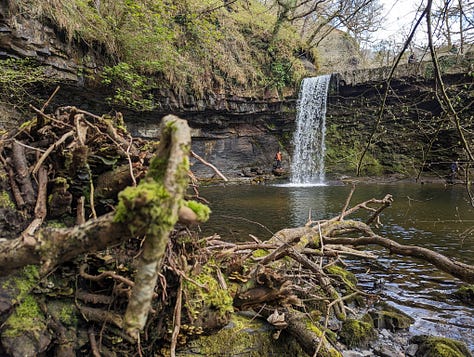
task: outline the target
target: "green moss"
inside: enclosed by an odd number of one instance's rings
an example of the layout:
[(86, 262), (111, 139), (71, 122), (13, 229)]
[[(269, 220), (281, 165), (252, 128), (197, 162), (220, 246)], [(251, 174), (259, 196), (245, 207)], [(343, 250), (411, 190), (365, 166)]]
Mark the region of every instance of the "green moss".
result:
[[(326, 134), (326, 153), (325, 160), (327, 171), (331, 173), (356, 171), (361, 156), (365, 148), (364, 138), (352, 135), (350, 137), (335, 124), (328, 126)], [(369, 150), (365, 154), (361, 169), (361, 173), (365, 175), (379, 175), (383, 173), (384, 169), (375, 153)], [(363, 127), (356, 132), (364, 133)], [(353, 122), (358, 122), (357, 116)]]
[(5, 208), (14, 209), (16, 208), (15, 204), (11, 199), (8, 193), (9, 192), (3, 191), (0, 194), (0, 208)]
[(342, 342), (346, 344), (349, 348), (358, 347), (366, 347), (368, 343), (376, 338), (376, 333), (374, 329), (372, 324), (365, 322), (353, 319), (348, 319), (343, 322), (341, 330), (339, 334)]
[(119, 201), (114, 218), (116, 222), (127, 223), (132, 234), (151, 234), (155, 236), (161, 231), (171, 229), (177, 221), (177, 217), (170, 216), (167, 209), (168, 205), (167, 202), (170, 198), (170, 194), (163, 185), (149, 178), (141, 181), (139, 185), (135, 187), (128, 187), (119, 193)]
[(46, 327), (43, 321), (44, 317), (36, 300), (32, 295), (26, 295), (20, 305), (16, 307), (14, 311), (7, 320), (5, 324), (3, 334), (8, 337), (14, 337), (24, 333), (25, 332), (34, 333), (42, 330)]
[(417, 355), (424, 356), (453, 357), (461, 357), (472, 356), (467, 348), (465, 344), (459, 341), (447, 338), (430, 336), (426, 336), (416, 336), (412, 338), (410, 342), (414, 343), (419, 344), (418, 348)]
[(237, 314), (232, 314), (230, 323), (222, 329), (208, 336), (201, 336), (197, 339), (188, 343), (184, 352), (177, 353), (180, 356), (193, 356), (197, 355), (214, 357), (226, 355), (227, 356), (244, 356), (249, 357), (272, 356), (290, 356), (301, 357), (306, 355), (292, 338), (282, 333), (277, 341), (272, 336), (274, 330), (268, 328), (265, 322), (258, 319), (248, 317)]
[(158, 156), (159, 155), (154, 155), (150, 162), (149, 168), (147, 174), (148, 177), (152, 177), (154, 180), (158, 181), (162, 181), (165, 176), (166, 170), (168, 164), (168, 160), (166, 158)]
[(52, 228), (65, 228), (69, 226), (63, 221), (65, 220), (49, 220), (45, 223), (45, 227)]
[(401, 329), (408, 329), (414, 321), (414, 319), (395, 308), (390, 306), (387, 304), (383, 304), (383, 309), (376, 311), (371, 311), (369, 314), (373, 323), (376, 328), (381, 329), (387, 329), (393, 331)]
[(264, 249), (257, 249), (252, 252), (252, 257), (257, 258), (261, 258), (267, 256), (269, 253), (269, 251)]
[[(217, 324), (226, 324), (233, 309), (233, 299), (227, 290), (222, 288), (214, 276), (216, 269), (213, 262), (211, 261), (202, 267), (201, 273), (191, 277), (194, 281), (198, 282), (200, 287), (192, 282), (185, 280), (184, 285), (186, 292), (186, 300), (185, 305), (194, 323), (201, 327), (206, 323), (205, 319), (210, 318), (215, 319)], [(213, 314), (212, 318), (209, 314)]]
[(326, 272), (329, 274), (335, 275), (339, 277), (346, 286), (350, 289), (351, 289), (355, 288), (357, 284), (357, 280), (356, 276), (352, 273), (341, 267), (337, 265), (334, 264), (326, 268)]
[(196, 214), (198, 218), (197, 218), (199, 222), (206, 222), (209, 218), (211, 212), (210, 208), (206, 205), (196, 201), (192, 200), (187, 200), (189, 201), (183, 201), (183, 205), (184, 205), (191, 209)]
[(78, 318), (77, 320), (76, 310), (75, 306), (69, 303), (70, 304), (65, 304), (61, 309), (59, 315), (60, 321), (65, 324), (67, 325), (74, 326), (77, 324)]
[(55, 178), (54, 181), (55, 184), (58, 185), (65, 187), (66, 189), (70, 187), (69, 186), (68, 183), (67, 178), (59, 176)]
[(298, 248), (302, 248), (308, 246), (319, 246), (320, 244), (320, 239), (318, 234), (303, 234), (295, 247), (298, 249)]
[(3, 283), (2, 288), (7, 289), (15, 289), (17, 292), (16, 301), (19, 302), (23, 300), (39, 282), (39, 274), (38, 267), (34, 265), (28, 265), (22, 269), (20, 273), (14, 276)]
[(44, 317), (34, 296), (30, 294), (31, 290), (38, 284), (39, 278), (38, 268), (32, 264), (28, 266), (24, 267), (20, 273), (5, 282), (2, 287), (9, 290), (14, 289), (17, 293), (14, 302), (18, 303), (14, 311), (9, 317), (5, 323), (4, 332), (5, 336), (14, 337), (28, 331), (34, 333), (45, 328), (43, 320)]
[(316, 324), (311, 321), (308, 320), (306, 324), (306, 328), (310, 330), (314, 333), (319, 337), (323, 336), (323, 334), (322, 330), (318, 327), (317, 328)]
[[(307, 318), (306, 323), (306, 328), (311, 331), (319, 338), (332, 340), (334, 343), (337, 339), (336, 334), (330, 330), (323, 327), (314, 322)], [(324, 348), (320, 350), (318, 356), (325, 357), (340, 357), (341, 355), (337, 350), (331, 347), (330, 349)]]

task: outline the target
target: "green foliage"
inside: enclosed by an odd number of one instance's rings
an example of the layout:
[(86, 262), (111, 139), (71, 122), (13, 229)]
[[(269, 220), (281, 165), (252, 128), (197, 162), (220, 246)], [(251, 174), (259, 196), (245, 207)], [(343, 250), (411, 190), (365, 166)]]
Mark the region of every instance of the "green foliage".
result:
[(273, 62), (271, 65), (271, 71), (273, 82), (275, 87), (280, 90), (285, 87), (289, 84), (291, 83), (291, 74), (290, 72), (291, 68), (291, 64), (287, 63), (279, 62)]
[(34, 86), (39, 84), (46, 85), (56, 82), (45, 72), (45, 67), (30, 59), (10, 59), (0, 60), (0, 102), (5, 102), (13, 105), (22, 110), (26, 110), (26, 104), (28, 101), (29, 104), (33, 102), (33, 98), (31, 94), (31, 90)]
[(231, 9), (226, 7), (223, 0), (186, 0), (175, 2), (164, 0), (126, 0), (122, 1), (104, 0), (97, 2), (82, 0), (64, 1), (19, 0), (9, 6), (12, 12), (23, 12), (36, 17), (49, 19), (65, 32), (70, 41), (79, 41), (105, 51), (112, 64), (105, 68), (102, 78), (104, 84), (112, 87), (114, 94), (110, 101), (138, 110), (149, 110), (155, 107), (152, 95), (152, 89), (167, 87), (180, 96), (190, 95), (202, 96), (211, 91), (231, 90), (238, 95), (261, 95), (270, 88), (281, 90), (286, 87), (296, 88), (304, 70), (296, 55), (303, 45), (295, 28), (287, 24), (283, 24), (276, 38), (272, 38), (276, 14), (258, 0), (232, 3)]
[(122, 62), (112, 67), (105, 67), (102, 76), (102, 83), (113, 87), (115, 91), (113, 97), (107, 98), (108, 101), (113, 104), (126, 106), (139, 111), (153, 110), (155, 107), (152, 94), (149, 91), (154, 87), (146, 76), (140, 74), (132, 66), (127, 63)]

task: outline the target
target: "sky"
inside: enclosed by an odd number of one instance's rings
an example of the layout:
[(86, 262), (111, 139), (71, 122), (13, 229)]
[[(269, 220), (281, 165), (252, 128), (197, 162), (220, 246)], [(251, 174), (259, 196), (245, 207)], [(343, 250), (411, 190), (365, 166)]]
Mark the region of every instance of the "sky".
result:
[[(379, 30), (373, 37), (377, 40), (389, 40), (393, 38), (397, 39), (399, 41), (403, 41), (408, 35), (412, 25), (418, 17), (417, 13), (417, 9), (422, 0), (413, 1), (415, 0), (382, 0), (380, 1), (384, 6), (383, 14), (385, 18), (382, 24), (383, 30)], [(426, 26), (424, 21), (420, 25), (423, 29)]]

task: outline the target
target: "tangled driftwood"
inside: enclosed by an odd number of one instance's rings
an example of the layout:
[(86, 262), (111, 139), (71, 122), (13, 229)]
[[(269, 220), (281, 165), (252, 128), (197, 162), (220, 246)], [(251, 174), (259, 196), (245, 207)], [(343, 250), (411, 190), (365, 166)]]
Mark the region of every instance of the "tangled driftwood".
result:
[[(187, 163), (190, 146), (189, 130), (185, 122), (171, 115), (162, 121), (160, 145), (133, 139), (127, 134), (120, 114), (99, 116), (68, 106), (48, 115), (39, 110), (35, 120), (2, 137), (1, 146), (2, 174), (0, 180), (2, 192), (3, 232), (7, 233), (0, 242), (1, 273), (11, 299), (1, 298), (0, 320), (3, 324), (1, 349), (7, 352), (37, 337), (12, 334), (14, 311), (32, 296), (39, 301), (44, 294), (59, 294), (57, 286), (49, 287), (51, 277), (65, 282), (67, 294), (61, 298), (73, 298), (76, 314), (86, 321), (89, 350), (94, 356), (114, 346), (101, 342), (108, 335), (118, 336), (128, 344), (130, 350), (145, 348), (150, 352), (167, 345), (172, 356), (184, 340), (226, 325), (232, 310), (252, 310), (272, 324), (278, 333), (284, 329), (294, 336), (308, 354), (337, 353), (339, 348), (326, 336), (331, 319), (345, 320), (352, 310), (347, 303), (359, 295), (371, 301), (374, 297), (359, 290), (351, 277), (342, 270), (344, 256), (361, 256), (375, 260), (374, 254), (356, 249), (360, 245), (378, 244), (396, 253), (424, 259), (464, 281), (474, 282), (474, 267), (456, 262), (426, 248), (403, 246), (374, 233), (370, 225), (377, 225), (381, 212), (391, 204), (392, 196), (365, 201), (350, 208), (351, 194), (340, 214), (332, 219), (307, 223), (304, 227), (281, 230), (268, 240), (239, 243), (227, 242), (216, 236), (199, 238), (178, 222), (195, 223), (201, 219), (182, 202), (188, 181)], [(56, 354), (69, 355), (81, 346), (81, 341), (65, 337), (76, 333), (45, 304), (39, 320), (49, 321), (55, 334)], [(19, 268), (34, 264), (41, 268), (38, 273), (28, 275), (31, 279), (27, 289), (21, 289), (13, 282), (26, 273)], [(361, 210), (369, 212), (365, 222), (348, 219), (350, 215)], [(62, 228), (51, 226), (53, 221), (62, 222)], [(35, 339), (35, 351), (41, 353)], [(71, 284), (71, 268), (75, 281)], [(153, 337), (147, 332), (153, 328)], [(117, 205), (119, 191), (121, 199)]]

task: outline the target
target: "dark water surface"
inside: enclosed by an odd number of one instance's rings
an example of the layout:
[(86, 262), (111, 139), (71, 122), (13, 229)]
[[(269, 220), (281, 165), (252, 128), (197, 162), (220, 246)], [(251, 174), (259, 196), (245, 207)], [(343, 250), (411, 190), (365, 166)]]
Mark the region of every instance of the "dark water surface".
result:
[[(468, 264), (474, 264), (474, 209), (469, 205), (465, 189), (461, 186), (445, 186), (441, 184), (416, 184), (406, 183), (385, 185), (358, 185), (351, 201), (351, 206), (371, 198), (382, 198), (388, 193), (393, 194), (394, 204), (381, 214), (383, 227), (374, 230), (379, 234), (403, 244), (423, 246)], [(226, 241), (249, 240), (250, 233), (264, 240), (280, 229), (301, 226), (307, 221), (310, 211), (313, 220), (332, 218), (341, 212), (351, 187), (336, 185), (305, 187), (294, 187), (271, 185), (252, 186), (217, 186), (200, 188), (200, 194), (211, 202), (210, 206), (213, 212), (210, 221), (201, 227), (204, 234), (218, 233)], [(474, 308), (464, 305), (453, 297), (453, 292), (463, 283), (423, 261), (397, 256), (387, 256), (387, 250), (375, 247), (369, 247), (380, 257), (377, 263), (359, 260), (350, 262), (351, 268), (358, 276), (360, 286), (366, 290), (375, 292), (374, 281), (383, 281), (382, 296), (395, 306), (416, 319), (411, 328), (412, 333), (442, 336), (463, 340), (474, 353)]]

